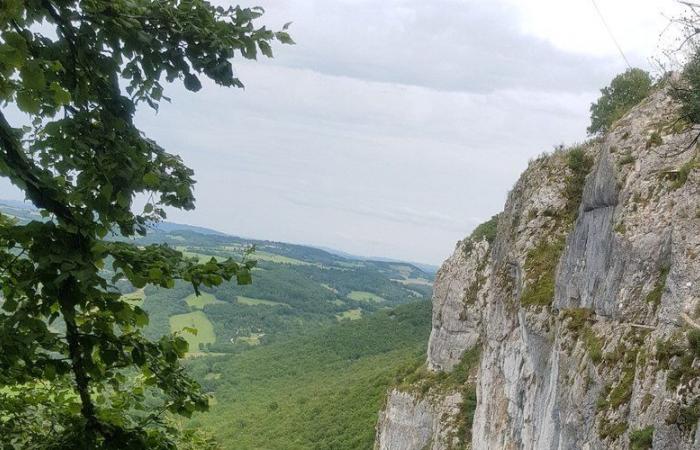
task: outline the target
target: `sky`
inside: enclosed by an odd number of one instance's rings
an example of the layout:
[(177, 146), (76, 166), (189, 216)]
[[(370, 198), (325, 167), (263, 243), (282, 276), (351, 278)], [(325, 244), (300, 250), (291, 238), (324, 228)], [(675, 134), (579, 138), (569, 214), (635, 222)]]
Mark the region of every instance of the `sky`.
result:
[[(246, 89), (224, 89), (209, 83), (196, 95), (175, 84), (165, 90), (173, 103), (163, 104), (157, 114), (145, 108), (137, 113), (137, 125), (170, 152), (179, 154), (195, 170), (197, 209), (191, 212), (169, 211), (170, 221), (209, 227), (235, 235), (328, 247), (363, 256), (381, 256), (437, 265), (451, 254), (457, 241), (502, 209), (507, 193), (531, 159), (561, 143), (570, 144), (586, 139), (590, 103), (597, 98), (599, 89), (626, 66), (590, 0), (259, 0), (247, 6), (260, 5), (267, 10), (260, 23), (277, 30), (290, 20), (295, 46), (274, 45), (275, 59), (250, 62), (234, 59), (234, 66)], [(678, 7), (673, 0), (595, 0), (631, 65), (653, 70), (650, 57), (657, 55), (666, 35), (660, 36)], [(0, 184), (0, 198), (21, 199), (22, 195), (3, 180)]]

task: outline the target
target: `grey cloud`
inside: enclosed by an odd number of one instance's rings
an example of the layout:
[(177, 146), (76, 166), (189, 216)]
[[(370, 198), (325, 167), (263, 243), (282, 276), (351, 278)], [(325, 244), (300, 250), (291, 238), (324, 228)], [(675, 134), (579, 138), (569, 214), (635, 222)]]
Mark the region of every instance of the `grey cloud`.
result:
[[(530, 158), (561, 142), (571, 142), (584, 138), (589, 106), (599, 87), (619, 68), (608, 60), (576, 56), (553, 49), (548, 43), (520, 34), (515, 14), (497, 2), (472, 1), (364, 0), (262, 0), (268, 12), (265, 22), (274, 28), (291, 19), (296, 46), (275, 46), (276, 59), (235, 63), (246, 90), (224, 89), (208, 84), (196, 95), (176, 86), (166, 88), (174, 103), (161, 105), (158, 115), (147, 109), (140, 110), (136, 121), (147, 134), (196, 169), (197, 210), (193, 212), (170, 211), (171, 220), (211, 227), (237, 235), (333, 247), (356, 254), (375, 255), (439, 263), (473, 227), (501, 209), (507, 192)], [(0, 180), (0, 198), (14, 192)]]
[(582, 92), (597, 89), (607, 80), (610, 72), (621, 69), (618, 60), (570, 54), (557, 49), (546, 41), (521, 33), (518, 28), (518, 18), (513, 8), (499, 1), (463, 0), (387, 0), (383, 1), (269, 0), (260, 2), (267, 10), (267, 19), (274, 24), (289, 20), (294, 21), (291, 31), (297, 44), (293, 50), (283, 47), (277, 47), (275, 63), (297, 68), (308, 68), (325, 74), (352, 77), (376, 81), (414, 85), (453, 91), (484, 92), (513, 87), (574, 92)]

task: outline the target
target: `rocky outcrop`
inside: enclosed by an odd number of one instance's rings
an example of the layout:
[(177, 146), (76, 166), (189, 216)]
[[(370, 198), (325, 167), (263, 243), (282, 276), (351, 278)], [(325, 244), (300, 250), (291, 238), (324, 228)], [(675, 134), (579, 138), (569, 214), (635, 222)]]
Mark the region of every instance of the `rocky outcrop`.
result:
[[(409, 388), (391, 393), (377, 429), (377, 446), (382, 449), (463, 448), (488, 449), (612, 449), (641, 448), (690, 450), (700, 448), (700, 319), (700, 175), (698, 151), (694, 140), (700, 129), (678, 127), (676, 106), (661, 89), (631, 111), (605, 137), (568, 150), (559, 150), (533, 161), (510, 193), (493, 239), (466, 238), (440, 269), (433, 293), (433, 323), (424, 378), (432, 380), (427, 392), (423, 381), (412, 381), (429, 394), (430, 402)], [(473, 386), (478, 400), (475, 410), (465, 409), (464, 394), (466, 386)], [(453, 373), (466, 370), (471, 375), (446, 389), (439, 387), (441, 380), (454, 378)], [(466, 367), (463, 359), (478, 347), (480, 356), (473, 368)], [(459, 407), (441, 408), (448, 397), (460, 403)], [(448, 433), (439, 431), (454, 423), (463, 424)], [(421, 439), (401, 440), (400, 436), (417, 436)]]
[[(389, 393), (385, 410), (381, 412), (377, 427), (376, 450), (398, 449), (405, 450), (445, 450), (464, 447), (469, 441), (467, 434), (471, 424), (467, 424), (462, 416), (466, 402), (475, 399), (475, 372), (478, 352), (475, 351), (480, 339), (481, 319), (480, 309), (484, 307), (484, 294), (488, 291), (490, 243), (491, 237), (469, 237), (458, 243), (453, 254), (442, 266), (438, 272), (433, 290), (433, 326), (429, 341), (426, 367), (420, 369), (412, 384), (394, 389)], [(460, 371), (460, 376), (438, 378), (442, 373)], [(455, 367), (466, 362), (470, 367)]]
[(379, 450), (401, 449), (408, 450), (444, 450), (451, 448), (453, 436), (456, 430), (452, 421), (448, 420), (449, 417), (454, 417), (458, 414), (462, 398), (460, 393), (456, 392), (434, 397), (422, 397), (409, 392), (402, 392), (394, 390), (389, 393), (386, 410), (380, 414), (378, 427), (381, 431), (379, 439), (375, 448)]
[(428, 346), (427, 365), (431, 371), (450, 371), (459, 363), (464, 352), (477, 344), (481, 330), (481, 314), (480, 309), (483, 305), (479, 295), (487, 289), (488, 271), (489, 244), (486, 239), (476, 242), (472, 239), (466, 239), (458, 244), (454, 254), (444, 262), (437, 275), (434, 283), (432, 329)]

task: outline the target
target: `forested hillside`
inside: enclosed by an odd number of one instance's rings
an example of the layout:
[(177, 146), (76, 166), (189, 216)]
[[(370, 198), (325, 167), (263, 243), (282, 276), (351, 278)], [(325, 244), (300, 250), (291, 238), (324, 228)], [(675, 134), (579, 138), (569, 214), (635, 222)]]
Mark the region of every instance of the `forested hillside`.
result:
[(422, 301), (379, 312), (356, 321), (346, 321), (304, 337), (253, 349), (236, 355), (214, 356), (190, 359), (185, 365), (211, 396), (210, 412), (196, 416), (189, 425), (210, 432), (225, 449), (247, 450), (257, 449), (276, 450), (316, 449), (352, 450), (372, 448), (375, 422), (387, 388), (415, 369), (424, 358), (430, 327), (430, 302)]
[[(212, 257), (222, 261), (228, 258), (242, 259), (246, 250), (254, 246), (256, 250), (248, 257), (257, 261), (251, 285), (227, 283), (211, 288), (202, 288), (201, 296), (196, 296), (190, 283), (176, 282), (172, 290), (149, 285), (143, 289), (135, 289), (127, 282), (116, 283), (125, 298), (149, 312), (149, 323), (145, 331), (152, 340), (171, 332), (180, 332), (190, 345), (190, 353), (209, 352), (233, 352), (294, 335), (315, 332), (318, 327), (332, 325), (341, 320), (353, 320), (375, 311), (405, 303), (430, 298), (433, 274), (425, 272), (411, 264), (394, 262), (354, 260), (311, 247), (275, 242), (244, 239), (205, 229), (165, 223), (160, 223), (145, 236), (134, 241), (140, 245), (165, 243), (191, 257), (207, 263)], [(0, 212), (22, 222), (42, 219), (38, 212), (16, 202), (0, 201)], [(108, 263), (103, 270), (106, 278), (113, 276)], [(196, 328), (198, 333), (185, 332), (184, 328)]]

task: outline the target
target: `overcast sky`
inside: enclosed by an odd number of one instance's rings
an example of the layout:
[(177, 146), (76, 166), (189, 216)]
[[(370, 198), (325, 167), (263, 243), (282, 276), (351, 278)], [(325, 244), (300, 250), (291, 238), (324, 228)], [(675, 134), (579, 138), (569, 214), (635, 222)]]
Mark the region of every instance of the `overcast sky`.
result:
[[(439, 264), (475, 226), (501, 210), (507, 194), (529, 159), (560, 144), (584, 140), (591, 104), (601, 87), (626, 67), (589, 0), (268, 0), (254, 2), (268, 11), (261, 21), (275, 29), (292, 20), (291, 32), (297, 46), (275, 46), (276, 59), (235, 65), (246, 90), (225, 89), (210, 85), (194, 95), (175, 85), (166, 92), (174, 102), (162, 105), (158, 115), (145, 109), (138, 113), (138, 125), (171, 152), (180, 154), (196, 172), (197, 209), (193, 212), (169, 212), (172, 221), (210, 227), (235, 235), (331, 247), (359, 255), (381, 256)], [(649, 57), (657, 53), (658, 38), (674, 9), (673, 0), (596, 0), (632, 65), (650, 69)], [(0, 198), (21, 199), (21, 195), (4, 181), (0, 183)]]

